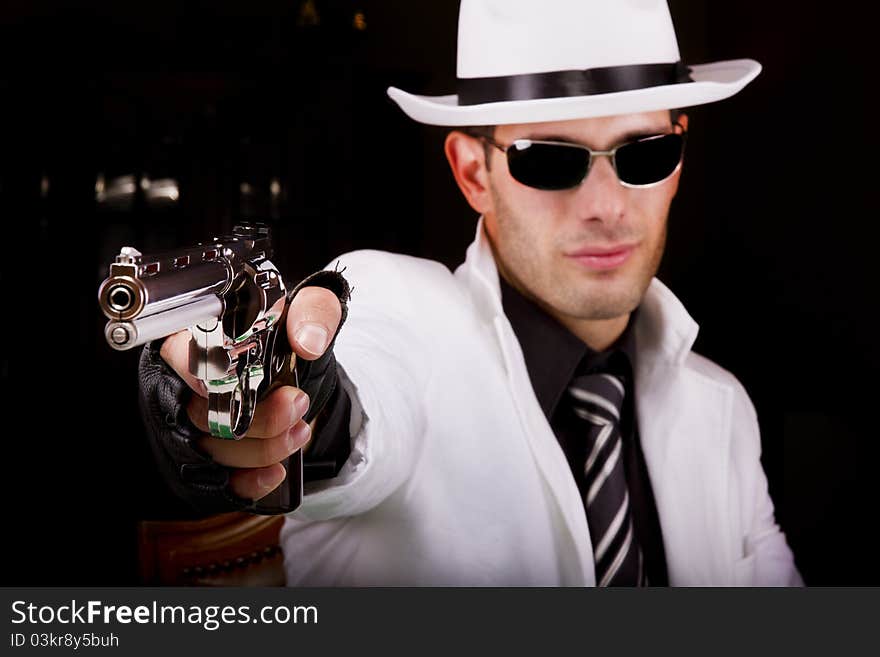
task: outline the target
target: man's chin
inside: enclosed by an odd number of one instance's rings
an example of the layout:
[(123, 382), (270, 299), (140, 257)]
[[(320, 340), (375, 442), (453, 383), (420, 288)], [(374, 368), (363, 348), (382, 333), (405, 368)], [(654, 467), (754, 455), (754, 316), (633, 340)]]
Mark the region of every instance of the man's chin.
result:
[(567, 299), (562, 305), (563, 312), (576, 319), (593, 321), (610, 320), (629, 314), (637, 308), (641, 300), (642, 294), (640, 289), (635, 289), (631, 286), (618, 291), (605, 288), (601, 286), (588, 286), (593, 289), (588, 289), (579, 294), (577, 299)]

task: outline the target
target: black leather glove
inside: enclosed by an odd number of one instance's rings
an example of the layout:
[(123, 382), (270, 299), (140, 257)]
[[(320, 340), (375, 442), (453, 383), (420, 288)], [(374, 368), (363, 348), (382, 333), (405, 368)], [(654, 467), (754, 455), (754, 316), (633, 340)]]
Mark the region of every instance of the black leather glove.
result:
[[(236, 496), (229, 487), (229, 476), (233, 469), (214, 462), (210, 456), (198, 448), (196, 440), (204, 435), (189, 419), (186, 410), (192, 392), (189, 387), (160, 357), (161, 340), (145, 345), (142, 352), (139, 367), (141, 411), (155, 458), (164, 478), (173, 492), (196, 511), (211, 514), (246, 509), (252, 502)], [(297, 360), (299, 387), (309, 395), (310, 407), (304, 418), (308, 423), (327, 409), (328, 401), (334, 407), (332, 425), (327, 427), (331, 434), (344, 432), (343, 441), (330, 441), (337, 447), (344, 442), (344, 450), (324, 446), (314, 452), (323, 468), (317, 468), (323, 477), (334, 475), (347, 457), (349, 448), (347, 430), (350, 401), (339, 385), (334, 353), (335, 337), (323, 355), (314, 361)], [(335, 293), (341, 302), (342, 314), (337, 335), (347, 317), (350, 288), (341, 272), (326, 270), (311, 275), (289, 292), (288, 302), (305, 286), (325, 287)], [(337, 458), (328, 462), (328, 456), (331, 452)], [(327, 463), (333, 463), (334, 467), (327, 468)], [(305, 471), (309, 470), (306, 458)]]

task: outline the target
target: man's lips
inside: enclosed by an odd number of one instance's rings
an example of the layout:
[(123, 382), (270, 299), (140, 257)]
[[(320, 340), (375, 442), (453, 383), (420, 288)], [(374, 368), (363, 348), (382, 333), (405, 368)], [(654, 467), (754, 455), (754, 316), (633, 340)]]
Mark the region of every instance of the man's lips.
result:
[(565, 253), (566, 257), (589, 269), (598, 270), (608, 270), (621, 266), (629, 257), (635, 249), (636, 244), (622, 244), (602, 247), (594, 246), (586, 247)]

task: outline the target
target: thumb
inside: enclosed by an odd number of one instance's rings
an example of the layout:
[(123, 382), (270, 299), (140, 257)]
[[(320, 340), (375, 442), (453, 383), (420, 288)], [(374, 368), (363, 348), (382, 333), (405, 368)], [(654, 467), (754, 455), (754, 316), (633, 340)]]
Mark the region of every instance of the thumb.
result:
[(287, 333), (289, 342), (294, 353), (307, 360), (317, 359), (324, 353), (336, 334), (342, 315), (341, 303), (335, 293), (328, 289), (314, 286), (302, 288), (291, 301), (287, 318)]

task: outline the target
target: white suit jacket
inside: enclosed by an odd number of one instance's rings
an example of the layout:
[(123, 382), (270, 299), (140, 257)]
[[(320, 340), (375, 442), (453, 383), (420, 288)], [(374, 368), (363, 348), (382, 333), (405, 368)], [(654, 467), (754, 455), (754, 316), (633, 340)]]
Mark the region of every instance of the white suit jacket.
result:
[[(565, 456), (534, 394), (519, 343), (502, 309), (498, 273), (480, 223), (465, 262), (453, 273), (437, 262), (378, 251), (356, 251), (338, 259), (354, 289), (348, 318), (334, 348), (352, 404), (352, 454), (338, 476), (307, 488), (302, 506), (287, 516), (281, 533), (288, 585), (488, 585), (595, 586), (591, 540), (583, 504)], [(671, 585), (792, 585), (801, 583), (791, 552), (777, 524), (760, 461), (760, 437), (755, 411), (743, 387), (731, 374), (690, 350), (699, 328), (671, 292), (655, 278), (646, 293), (636, 325), (636, 405), (641, 443), (657, 506)]]

